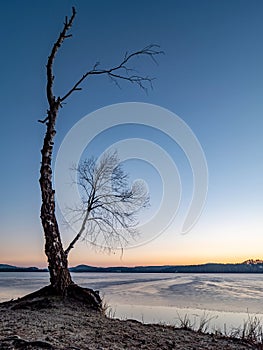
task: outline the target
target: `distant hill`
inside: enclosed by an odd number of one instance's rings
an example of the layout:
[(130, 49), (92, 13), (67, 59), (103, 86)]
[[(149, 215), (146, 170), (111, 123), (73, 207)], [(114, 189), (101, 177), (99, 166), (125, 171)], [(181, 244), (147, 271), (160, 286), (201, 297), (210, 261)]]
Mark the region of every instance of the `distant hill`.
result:
[[(109, 267), (97, 267), (86, 265), (79, 265), (75, 267), (71, 267), (70, 270), (72, 272), (92, 272), (115, 273), (263, 273), (263, 260), (256, 259), (258, 260), (249, 259), (241, 263), (232, 264), (212, 263), (203, 264), (195, 265), (175, 265), (153, 266), (143, 266), (127, 267), (123, 266)], [(0, 264), (0, 272), (38, 272), (49, 271), (46, 269), (40, 269), (36, 267), (20, 267), (4, 264)]]
[(121, 266), (113, 267), (96, 267), (85, 265), (79, 265), (75, 267), (70, 268), (70, 272), (99, 272), (132, 273), (263, 273), (263, 260), (248, 260), (242, 263), (230, 264), (211, 263), (196, 265), (176, 265), (154, 266), (147, 266), (125, 267)]
[(47, 269), (40, 269), (36, 267), (19, 267), (6, 264), (0, 264), (0, 272), (40, 272), (47, 271)]

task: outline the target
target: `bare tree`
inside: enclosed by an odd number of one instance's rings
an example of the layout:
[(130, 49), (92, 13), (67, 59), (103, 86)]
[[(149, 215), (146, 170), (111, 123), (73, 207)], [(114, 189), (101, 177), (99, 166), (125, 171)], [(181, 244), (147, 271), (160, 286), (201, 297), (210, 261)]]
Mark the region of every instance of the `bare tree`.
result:
[(149, 200), (146, 186), (140, 181), (136, 181), (130, 189), (128, 179), (128, 174), (124, 172), (122, 165), (121, 165), (116, 152), (112, 153), (106, 152), (97, 162), (93, 157), (81, 163), (74, 169), (77, 173), (78, 178), (77, 183), (81, 190), (81, 200), (79, 204), (76, 208), (70, 210), (71, 217), (74, 221), (81, 223), (79, 231), (65, 251), (67, 255), (79, 239), (86, 239), (91, 243), (103, 249), (110, 250), (116, 248), (124, 248), (131, 238), (136, 238), (138, 221), (137, 215), (141, 209), (148, 206)]
[(118, 80), (125, 80), (138, 85), (141, 89), (146, 89), (149, 84), (151, 85), (152, 79), (147, 76), (141, 76), (128, 66), (130, 62), (134, 57), (140, 57), (145, 56), (155, 60), (155, 56), (161, 53), (157, 45), (150, 45), (138, 51), (130, 53), (126, 53), (121, 61), (113, 67), (110, 68), (100, 69), (97, 62), (91, 70), (87, 70), (66, 93), (64, 96), (55, 95), (53, 90), (54, 84), (54, 79), (53, 68), (56, 55), (61, 46), (66, 39), (72, 36), (68, 33), (72, 25), (76, 15), (74, 6), (70, 18), (66, 17), (62, 30), (53, 46), (47, 62), (46, 70), (47, 78), (46, 92), (48, 104), (47, 116), (43, 120), (39, 120), (39, 122), (46, 124), (46, 131), (41, 152), (42, 156), (40, 175), (40, 185), (42, 197), (41, 218), (45, 239), (45, 252), (47, 256), (50, 275), (51, 288), (59, 295), (65, 295), (70, 287), (73, 283), (68, 267), (67, 253), (63, 247), (55, 212), (55, 191), (52, 185), (52, 160), (54, 140), (56, 132), (55, 128), (58, 114), (63, 102), (74, 92), (81, 90), (81, 83), (91, 76), (98, 75), (106, 75), (118, 84)]

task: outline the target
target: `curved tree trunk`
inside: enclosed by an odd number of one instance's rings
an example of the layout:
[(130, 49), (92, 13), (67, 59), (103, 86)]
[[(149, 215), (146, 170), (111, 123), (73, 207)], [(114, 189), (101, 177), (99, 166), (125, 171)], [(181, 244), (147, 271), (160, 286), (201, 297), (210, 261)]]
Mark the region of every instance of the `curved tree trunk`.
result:
[(44, 230), (45, 240), (45, 253), (48, 259), (48, 266), (50, 274), (50, 280), (52, 288), (60, 295), (65, 295), (68, 286), (73, 284), (68, 267), (68, 262), (67, 255), (64, 250), (62, 244), (58, 225), (55, 213), (55, 192), (52, 186), (52, 159), (54, 139), (56, 132), (55, 127), (59, 109), (61, 106), (61, 101), (60, 97), (55, 98), (53, 91), (53, 84), (54, 80), (53, 69), (53, 65), (57, 51), (65, 39), (71, 35), (65, 35), (71, 27), (76, 13), (75, 8), (72, 8), (72, 14), (69, 20), (66, 16), (63, 29), (53, 46), (46, 66), (47, 72), (47, 80), (46, 91), (49, 108), (47, 112), (47, 117), (43, 120), (38, 121), (42, 123), (46, 123), (46, 133), (44, 138), (43, 147), (41, 151), (42, 157), (39, 182), (40, 183), (42, 199), (41, 214), (42, 225)]
[(62, 244), (58, 225), (55, 214), (55, 192), (52, 187), (52, 167), (51, 167), (53, 147), (53, 140), (56, 133), (55, 126), (57, 116), (60, 103), (59, 100), (54, 101), (48, 113), (47, 129), (43, 144), (43, 147), (41, 151), (42, 155), (42, 159), (40, 173), (41, 175), (39, 180), (40, 184), (42, 197), (41, 218), (45, 236), (45, 250), (48, 260), (48, 266), (50, 274), (50, 279), (51, 285), (59, 295), (64, 295), (67, 288), (70, 284), (73, 284), (68, 267), (67, 255), (64, 251)]
[[(98, 69), (98, 63), (94, 65), (93, 69), (86, 72), (83, 75), (63, 97), (56, 97), (53, 92), (53, 84), (54, 80), (53, 69), (54, 60), (58, 51), (65, 39), (71, 37), (71, 34), (67, 34), (73, 23), (77, 11), (72, 6), (72, 13), (69, 19), (66, 15), (63, 28), (53, 46), (46, 66), (47, 72), (47, 79), (46, 92), (49, 108), (46, 118), (38, 121), (47, 125), (46, 133), (44, 138), (43, 147), (41, 151), (42, 157), (39, 182), (40, 184), (42, 197), (41, 218), (45, 236), (45, 253), (48, 259), (48, 266), (50, 274), (51, 287), (60, 295), (65, 295), (70, 285), (73, 285), (74, 294), (76, 291), (76, 286), (72, 281), (68, 267), (68, 260), (67, 256), (75, 241), (74, 239), (67, 250), (63, 249), (58, 225), (55, 213), (55, 192), (52, 186), (52, 158), (54, 139), (56, 133), (55, 126), (59, 110), (63, 103), (72, 93), (81, 89), (80, 84), (91, 75), (106, 75), (115, 82), (119, 79), (128, 81), (136, 84), (143, 89), (146, 89), (144, 83), (151, 83), (152, 79), (147, 76), (143, 77), (135, 73), (129, 74), (135, 70), (128, 68), (128, 63), (134, 56), (147, 56), (155, 60), (154, 56), (163, 52), (156, 49), (159, 47), (155, 45), (150, 45), (141, 50), (128, 54), (127, 52), (122, 61), (114, 67), (107, 69)], [(99, 306), (101, 304), (101, 300), (95, 292), (88, 292)]]

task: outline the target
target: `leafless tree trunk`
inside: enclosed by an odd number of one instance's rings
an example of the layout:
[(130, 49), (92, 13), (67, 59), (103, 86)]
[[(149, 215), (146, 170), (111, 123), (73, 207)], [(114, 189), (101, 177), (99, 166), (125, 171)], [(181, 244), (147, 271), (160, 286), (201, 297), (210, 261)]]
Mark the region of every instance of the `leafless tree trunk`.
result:
[(60, 46), (67, 36), (66, 33), (71, 27), (76, 13), (73, 7), (72, 15), (69, 22), (66, 17), (63, 30), (60, 34), (58, 39), (54, 44), (46, 66), (47, 70), (47, 82), (46, 91), (49, 108), (47, 112), (47, 117), (41, 122), (46, 123), (46, 133), (44, 138), (43, 147), (41, 151), (42, 159), (40, 173), (40, 183), (42, 198), (41, 215), (41, 219), (45, 237), (45, 253), (48, 259), (48, 266), (50, 274), (50, 278), (51, 286), (60, 294), (64, 294), (68, 286), (73, 283), (70, 274), (68, 267), (68, 260), (63, 248), (58, 225), (55, 213), (55, 191), (52, 186), (52, 159), (54, 139), (56, 132), (55, 127), (58, 114), (61, 103), (60, 97), (55, 97), (53, 93), (53, 83), (54, 79), (53, 72), (53, 65), (56, 54)]
[(48, 260), (48, 265), (51, 285), (59, 295), (64, 295), (68, 287), (73, 284), (68, 267), (67, 251), (64, 250), (56, 217), (55, 210), (55, 191), (52, 185), (52, 159), (54, 139), (56, 132), (56, 122), (58, 114), (63, 102), (75, 91), (81, 90), (80, 84), (91, 75), (99, 75), (103, 74), (109, 76), (117, 85), (119, 79), (126, 80), (137, 85), (146, 90), (145, 84), (151, 83), (152, 79), (135, 74), (133, 70), (128, 67), (129, 61), (136, 56), (147, 56), (153, 59), (157, 55), (161, 53), (156, 45), (151, 45), (139, 51), (128, 54), (127, 52), (122, 61), (117, 65), (108, 69), (99, 69), (99, 65), (97, 62), (93, 68), (85, 73), (68, 91), (63, 97), (55, 96), (53, 89), (54, 78), (53, 71), (54, 60), (59, 49), (65, 40), (71, 36), (68, 32), (72, 25), (76, 15), (75, 8), (72, 8), (72, 13), (69, 19), (66, 16), (63, 28), (52, 48), (46, 67), (47, 79), (46, 93), (49, 107), (45, 118), (38, 121), (46, 125), (46, 132), (41, 152), (42, 158), (40, 173), (40, 183), (42, 199), (41, 214), (41, 219), (45, 237), (45, 250)]

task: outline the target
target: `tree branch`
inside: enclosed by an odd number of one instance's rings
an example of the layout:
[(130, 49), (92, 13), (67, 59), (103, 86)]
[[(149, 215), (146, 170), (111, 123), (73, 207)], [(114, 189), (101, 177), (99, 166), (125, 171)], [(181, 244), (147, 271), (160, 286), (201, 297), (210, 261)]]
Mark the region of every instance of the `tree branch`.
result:
[(61, 102), (70, 96), (73, 92), (82, 89), (78, 86), (89, 76), (94, 75), (108, 75), (118, 86), (117, 79), (125, 80), (138, 85), (141, 89), (147, 90), (145, 84), (145, 83), (149, 83), (151, 87), (152, 78), (147, 76), (133, 75), (129, 74), (136, 71), (127, 66), (131, 59), (137, 56), (147, 56), (151, 58), (156, 63), (155, 56), (165, 52), (159, 50), (159, 46), (153, 44), (141, 49), (143, 50), (136, 51), (130, 54), (125, 53), (123, 60), (117, 65), (109, 69), (98, 69), (98, 63), (95, 64), (92, 70), (86, 72), (75, 84), (60, 100)]
[(48, 115), (45, 119), (41, 120), (39, 118), (38, 122), (40, 123), (44, 123), (43, 124), (47, 122), (49, 118), (49, 117)]
[(132, 237), (137, 233), (136, 227), (138, 223), (137, 213), (143, 208), (145, 208), (148, 202), (148, 193), (144, 187), (140, 184), (134, 185), (130, 188), (127, 174), (123, 170), (116, 152), (112, 153), (106, 152), (97, 163), (93, 158), (86, 160), (78, 166), (75, 170), (78, 174), (78, 179), (77, 183), (81, 186), (83, 192), (81, 192), (81, 205), (76, 209), (72, 213), (76, 219), (76, 211), (78, 218), (75, 222), (80, 221), (80, 228), (77, 234), (64, 253), (68, 254), (75, 244), (81, 238), (85, 238), (89, 237), (91, 242), (95, 244), (97, 239), (102, 238), (102, 246), (107, 243), (107, 248), (118, 246), (122, 247), (122, 243), (127, 244), (128, 240), (124, 236)]
[(73, 249), (75, 244), (80, 238), (85, 229), (86, 225), (89, 215), (89, 211), (87, 211), (84, 219), (83, 220), (82, 225), (79, 232), (78, 233), (75, 237), (71, 242), (66, 250), (64, 251), (67, 256), (72, 248)]

